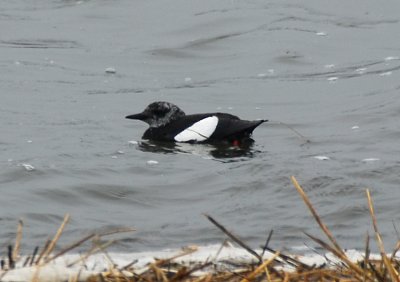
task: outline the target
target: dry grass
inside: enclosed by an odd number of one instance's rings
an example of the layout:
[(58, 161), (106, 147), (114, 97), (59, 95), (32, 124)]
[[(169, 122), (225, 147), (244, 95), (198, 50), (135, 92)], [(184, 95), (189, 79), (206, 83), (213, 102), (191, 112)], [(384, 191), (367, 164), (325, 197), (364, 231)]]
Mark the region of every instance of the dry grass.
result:
[[(220, 262), (214, 259), (208, 259), (202, 263), (196, 262), (184, 264), (177, 263), (178, 259), (196, 252), (196, 248), (188, 248), (174, 256), (167, 259), (156, 259), (150, 264), (143, 268), (136, 268), (134, 262), (122, 267), (116, 266), (106, 251), (107, 247), (115, 242), (114, 240), (105, 241), (103, 237), (116, 233), (133, 231), (133, 229), (120, 229), (101, 234), (90, 234), (54, 253), (55, 248), (69, 219), (67, 215), (52, 240), (48, 240), (42, 249), (36, 247), (33, 253), (24, 259), (23, 266), (28, 267), (35, 267), (38, 274), (41, 267), (45, 266), (57, 258), (89, 241), (93, 242), (92, 247), (78, 260), (68, 265), (70, 267), (83, 262), (94, 253), (101, 252), (107, 257), (111, 265), (108, 271), (96, 274), (84, 280), (90, 282), (134, 282), (138, 281), (149, 282), (157, 281), (164, 282), (187, 281), (205, 282), (226, 281), (230, 282), (271, 281), (391, 281), (399, 281), (400, 261), (394, 256), (400, 248), (400, 241), (391, 255), (387, 255), (378, 227), (372, 200), (370, 193), (366, 190), (368, 205), (376, 239), (380, 252), (381, 259), (376, 260), (370, 259), (370, 239), (367, 234), (366, 238), (364, 258), (357, 262), (353, 261), (348, 257), (318, 214), (302, 188), (294, 177), (290, 179), (326, 237), (326, 241), (307, 233), (306, 235), (326, 250), (334, 255), (340, 263), (317, 266), (306, 265), (292, 256), (283, 254), (278, 250), (274, 250), (268, 246), (272, 233), (270, 233), (263, 249), (259, 252), (252, 249), (236, 235), (229, 231), (220, 223), (209, 215), (204, 215), (207, 219), (225, 234), (230, 240), (238, 245), (254, 257), (254, 261), (243, 264), (235, 262)], [(0, 280), (10, 270), (15, 269), (16, 263), (22, 258), (19, 253), (23, 223), (20, 219), (14, 248), (9, 245), (6, 258), (1, 261), (1, 271)], [(68, 281), (80, 281), (78, 274)], [(268, 259), (264, 259), (265, 250), (271, 254)], [(39, 281), (36, 273), (32, 278), (32, 281)]]

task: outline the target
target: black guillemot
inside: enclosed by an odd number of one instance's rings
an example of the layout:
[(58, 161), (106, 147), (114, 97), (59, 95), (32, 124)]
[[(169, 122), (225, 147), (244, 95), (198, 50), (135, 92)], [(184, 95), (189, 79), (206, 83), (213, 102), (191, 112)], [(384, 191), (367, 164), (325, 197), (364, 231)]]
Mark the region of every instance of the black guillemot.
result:
[(184, 142), (195, 143), (208, 143), (227, 142), (236, 145), (240, 144), (244, 140), (251, 139), (250, 136), (255, 128), (268, 120), (258, 120), (252, 121), (242, 120), (237, 116), (226, 113), (208, 113), (187, 115), (177, 106), (168, 102), (153, 102), (141, 113), (126, 116), (127, 119), (134, 119), (144, 121), (150, 126), (145, 132), (142, 138), (147, 140), (156, 141)]

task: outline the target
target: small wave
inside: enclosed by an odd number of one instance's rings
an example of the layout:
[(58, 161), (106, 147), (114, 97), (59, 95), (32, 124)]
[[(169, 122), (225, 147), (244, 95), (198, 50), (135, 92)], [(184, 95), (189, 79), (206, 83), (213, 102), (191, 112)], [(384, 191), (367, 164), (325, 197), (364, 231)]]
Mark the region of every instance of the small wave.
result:
[(43, 49), (47, 49), (52, 48), (50, 49), (59, 48), (63, 49), (78, 48), (82, 46), (78, 43), (79, 42), (67, 40), (45, 39), (19, 39), (15, 40), (1, 40), (0, 42), (0, 46), (2, 46), (12, 48), (22, 48)]

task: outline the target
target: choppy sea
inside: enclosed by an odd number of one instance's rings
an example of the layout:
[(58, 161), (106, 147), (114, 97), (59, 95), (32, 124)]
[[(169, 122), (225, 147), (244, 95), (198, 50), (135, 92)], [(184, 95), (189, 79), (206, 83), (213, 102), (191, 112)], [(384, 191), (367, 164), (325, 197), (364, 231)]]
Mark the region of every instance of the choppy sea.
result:
[[(388, 247), (393, 246), (398, 238), (400, 191), (400, 38), (400, 2), (391, 0), (384, 3), (373, 1), (212, 1), (160, 0), (75, 1), (71, 0), (16, 1), (2, 0), (0, 4), (0, 199), (0, 244), (4, 247), (14, 241), (17, 222), (21, 217), (24, 222), (23, 249), (29, 251), (53, 235), (67, 212), (72, 218), (63, 235), (63, 242), (70, 242), (91, 232), (120, 227), (134, 227), (138, 231), (123, 235), (113, 247), (118, 253), (175, 248), (190, 244), (206, 245), (219, 243), (226, 237), (202, 215), (208, 213), (255, 248), (263, 244), (272, 229), (271, 247), (293, 250), (305, 245), (314, 245), (303, 233), (323, 235), (290, 181), (290, 176), (295, 175), (318, 212), (344, 248), (364, 248), (366, 232), (372, 232), (365, 191), (369, 187), (373, 197), (380, 231)], [(174, 102), (187, 113), (227, 112), (248, 120), (262, 118), (271, 120), (254, 131), (255, 144), (245, 150), (222, 150), (209, 145), (181, 145), (163, 148), (142, 143), (141, 137), (147, 126), (143, 123), (123, 119), (126, 115), (140, 112), (150, 103), (158, 100)]]

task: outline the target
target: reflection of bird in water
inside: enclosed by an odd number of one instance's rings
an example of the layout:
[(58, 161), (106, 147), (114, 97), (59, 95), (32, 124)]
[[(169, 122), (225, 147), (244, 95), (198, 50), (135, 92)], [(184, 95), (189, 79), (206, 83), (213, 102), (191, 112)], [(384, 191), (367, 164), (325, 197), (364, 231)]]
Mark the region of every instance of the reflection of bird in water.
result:
[(204, 143), (223, 143), (238, 146), (252, 141), (251, 136), (254, 129), (267, 120), (260, 120), (252, 121), (242, 120), (233, 115), (225, 113), (211, 113), (187, 115), (174, 104), (166, 102), (153, 102), (143, 112), (127, 116), (126, 118), (141, 120), (149, 124), (150, 127), (146, 130), (142, 138), (147, 140), (169, 142)]
[(247, 141), (238, 145), (233, 145), (225, 143), (213, 144), (204, 144), (198, 145), (187, 143), (162, 142), (158, 141), (143, 141), (138, 143), (139, 150), (146, 152), (158, 153), (167, 154), (189, 154), (199, 156), (206, 159), (217, 159), (221, 160), (225, 159), (229, 162), (232, 161), (236, 158), (251, 158), (256, 152), (253, 148), (254, 141), (252, 139), (248, 139)]

